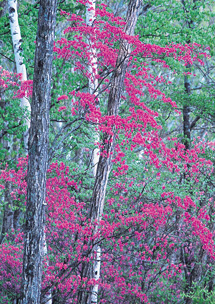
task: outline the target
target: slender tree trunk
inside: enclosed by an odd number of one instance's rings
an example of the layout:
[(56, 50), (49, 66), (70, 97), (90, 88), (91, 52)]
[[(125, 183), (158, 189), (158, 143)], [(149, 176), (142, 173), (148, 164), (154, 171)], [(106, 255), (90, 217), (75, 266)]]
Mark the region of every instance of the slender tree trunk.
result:
[(48, 160), (48, 147), (50, 98), (52, 69), (53, 49), (57, 2), (56, 0), (40, 0), (40, 3), (36, 44), (35, 60), (33, 86), (31, 121), (28, 146), (29, 152), (27, 182), (27, 200), (25, 220), (25, 234), (23, 264), (22, 293), (22, 304), (39, 304), (41, 291), (42, 266), (42, 262), (44, 251), (44, 230), (45, 208), (46, 180), (46, 176)]
[(11, 190), (11, 185), (8, 181), (7, 183), (6, 181), (5, 186), (4, 200), (6, 204), (4, 208), (4, 212), (2, 226), (0, 242), (0, 245), (4, 240), (5, 236), (10, 230), (10, 229), (14, 228), (13, 221), (13, 217), (12, 202), (12, 198), (10, 194)]
[[(98, 85), (98, 79), (95, 77), (98, 72), (97, 63), (97, 56), (95, 47), (90, 49), (91, 53), (90, 59), (89, 72), (91, 77), (89, 80), (89, 90), (91, 94), (95, 94), (95, 98), (97, 95), (96, 89)], [(101, 257), (101, 248), (98, 244), (98, 246), (96, 246), (96, 256), (93, 264), (92, 277), (96, 280), (100, 279)], [(93, 26), (93, 24), (96, 18), (95, 11), (96, 5), (96, 1), (92, 0), (91, 4), (88, 3), (86, 9), (86, 24), (89, 26)], [(96, 177), (97, 167), (99, 160), (99, 150), (96, 146), (93, 152), (92, 162), (93, 168), (93, 175), (95, 179)], [(93, 303), (97, 304), (98, 300), (98, 284), (95, 284), (92, 289), (91, 303)], [(100, 137), (98, 132), (95, 131), (95, 139), (94, 141), (95, 143), (100, 141)], [(99, 105), (99, 100), (97, 100), (97, 105)], [(89, 40), (89, 46), (91, 42)]]
[[(190, 149), (191, 135), (191, 131), (192, 129), (195, 125), (198, 120), (194, 120), (192, 124), (190, 121), (190, 110), (191, 112), (190, 106), (187, 104), (191, 102), (189, 97), (191, 94), (191, 85), (190, 78), (186, 75), (184, 78), (184, 84), (185, 90), (187, 97), (186, 103), (183, 107), (183, 128), (184, 138), (185, 150), (186, 150)], [(185, 294), (189, 294), (192, 288), (193, 284), (198, 278), (200, 275), (200, 271), (201, 273), (200, 267), (196, 264), (194, 264), (194, 268), (190, 271), (188, 272), (185, 268), (185, 277), (186, 281), (185, 290)], [(195, 26), (195, 24), (193, 20), (189, 18), (186, 22), (187, 27), (189, 30), (193, 30)], [(185, 297), (185, 303), (188, 304), (192, 304), (193, 300), (189, 297)], [(197, 0), (193, 0), (193, 5), (192, 10), (196, 10), (197, 8)], [(181, 0), (182, 3), (184, 8), (185, 13), (187, 13), (186, 5), (185, 0)], [(187, 264), (189, 268), (190, 266), (191, 268), (190, 264), (196, 260), (192, 261), (190, 260), (191, 259), (187, 260), (185, 264)], [(185, 179), (189, 182), (190, 178), (188, 172), (188, 177), (187, 174), (184, 174), (184, 179)], [(190, 63), (187, 67), (187, 71), (191, 70), (190, 69)], [(191, 43), (190, 42), (190, 38), (187, 39), (187, 44)], [(188, 163), (187, 166), (189, 170), (190, 165)]]
[[(98, 71), (97, 62), (97, 58), (96, 49), (92, 47), (90, 50), (91, 53), (90, 57), (89, 72), (91, 77), (89, 80), (89, 91), (91, 94), (95, 94), (95, 96), (97, 99), (96, 103), (99, 105), (99, 99), (97, 98), (97, 94), (96, 90), (98, 85), (98, 80), (95, 76), (97, 75)], [(86, 12), (86, 24), (89, 26), (93, 26), (93, 24), (96, 18), (95, 11), (96, 6), (96, 2), (97, 1), (93, 0), (91, 1), (93, 2), (87, 3)], [(95, 148), (93, 152), (93, 157), (92, 161), (93, 167), (93, 172), (94, 178), (96, 175), (97, 167), (99, 159), (99, 149)], [(99, 142), (100, 138), (98, 132), (95, 132), (95, 142)], [(89, 39), (89, 44), (91, 44), (90, 40)]]
[[(103, 148), (101, 151), (105, 150), (109, 156), (108, 158), (104, 157), (100, 155), (96, 173), (94, 187), (91, 201), (90, 212), (89, 216), (90, 216), (92, 222), (95, 220), (99, 221), (103, 211), (107, 185), (108, 180), (111, 169), (112, 163), (112, 153), (114, 152), (115, 142), (115, 136), (108, 134), (104, 134), (103, 139)], [(120, 49), (116, 64), (116, 70), (113, 74), (111, 81), (109, 97), (108, 99), (107, 114), (109, 116), (118, 116), (119, 103), (123, 88), (126, 70), (127, 69), (130, 50), (130, 44), (126, 41), (122, 41), (122, 45)], [(132, 0), (129, 2), (128, 9), (126, 19), (126, 24), (124, 29), (127, 35), (133, 35), (141, 3), (141, 0)], [(93, 295), (93, 288), (88, 296), (84, 296), (82, 292), (79, 295), (79, 303), (86, 304), (93, 304), (97, 303), (97, 295), (95, 298), (95, 292)], [(95, 278), (96, 274), (96, 265), (98, 265), (97, 260), (91, 269), (89, 265), (84, 269), (83, 274), (85, 276), (87, 275)], [(96, 246), (93, 248), (96, 253), (97, 257), (95, 259), (100, 261), (100, 247)], [(113, 126), (113, 134), (115, 134), (115, 129)]]
[[(26, 81), (27, 79), (26, 65), (23, 62), (24, 59), (22, 55), (22, 40), (19, 23), (18, 18), (17, 4), (17, 0), (8, 0), (8, 8), (9, 20), (11, 32), (12, 41), (14, 53), (16, 68), (17, 73), (22, 75), (22, 81)], [(24, 124), (26, 128), (25, 132), (23, 133), (24, 147), (25, 151), (25, 155), (27, 155), (28, 151), (28, 140), (30, 124), (30, 121), (28, 117), (28, 113), (27, 112), (24, 120)], [(18, 209), (15, 211), (13, 211), (13, 216), (14, 228), (16, 229), (19, 223), (20, 213), (21, 215), (21, 211), (22, 210)], [(21, 107), (29, 112), (31, 111), (30, 103), (26, 97), (23, 97), (20, 103)], [(19, 154), (19, 145), (14, 145), (14, 150), (16, 150), (18, 156)], [(12, 203), (11, 202), (11, 207), (12, 207)], [(11, 228), (10, 226), (9, 229)], [(11, 209), (12, 212), (12, 208)]]
[[(191, 132), (190, 115), (190, 108), (187, 104), (183, 106), (183, 126), (184, 140), (185, 148), (186, 150), (190, 148)], [(185, 91), (188, 97), (191, 93), (191, 86), (190, 81), (188, 77), (189, 76), (185, 76), (184, 83)]]
[[(11, 32), (12, 41), (13, 45), (15, 61), (16, 65), (16, 70), (18, 74), (22, 74), (22, 81), (26, 81), (27, 79), (27, 74), (25, 64), (23, 63), (22, 48), (22, 40), (19, 23), (18, 21), (17, 4), (17, 0), (8, 0), (8, 6), (9, 20)], [(26, 115), (24, 122), (26, 126), (26, 130), (23, 135), (24, 137), (24, 145), (27, 155), (28, 139), (28, 134), (30, 126), (30, 121)], [(29, 102), (27, 98), (23, 97), (21, 100), (21, 107), (26, 108), (29, 112), (31, 111), (31, 107)]]
[[(13, 207), (13, 201), (11, 195), (10, 196), (11, 190), (11, 183), (7, 181), (6, 181), (4, 187), (5, 185), (4, 193), (2, 199), (2, 200), (5, 204), (3, 212), (3, 216), (2, 223), (0, 240), (0, 244), (4, 241), (5, 235), (14, 227), (13, 222), (13, 210), (12, 205)], [(9, 141), (4, 139), (4, 137), (0, 139), (0, 143), (2, 144), (3, 148), (6, 152), (4, 157), (5, 161), (8, 161), (11, 150), (11, 145)], [(1, 110), (5, 111), (6, 104), (6, 100), (5, 102), (1, 100), (0, 105)], [(0, 98), (4, 99), (0, 91)], [(5, 126), (7, 126), (7, 122), (5, 122)]]
[[(111, 170), (112, 158), (112, 153), (114, 152), (115, 142), (115, 136), (108, 134), (104, 134), (103, 139), (103, 148), (101, 152), (106, 151), (108, 158), (100, 156), (99, 160), (93, 192), (91, 202), (90, 216), (92, 220), (99, 219), (103, 212), (104, 202), (109, 174)], [(130, 44), (126, 41), (122, 41), (122, 46), (119, 51), (119, 53), (116, 64), (116, 70), (113, 74), (111, 81), (110, 90), (108, 101), (107, 110), (107, 116), (117, 116), (119, 108), (119, 103), (122, 92), (124, 85), (125, 74), (127, 69), (130, 50)], [(125, 29), (126, 34), (133, 35), (137, 19), (138, 12), (141, 4), (141, 0), (131, 0), (129, 4), (127, 13)], [(115, 134), (115, 127), (113, 127), (113, 133)]]
[(3, 15), (4, 16), (7, 6), (7, 2), (8, 1), (4, 0), (0, 2), (0, 19)]
[[(26, 68), (23, 62), (23, 58), (21, 53), (23, 48), (21, 47), (22, 41), (19, 24), (18, 20), (17, 5), (17, 1), (12, 0), (8, 0), (8, 5), (9, 20), (11, 32), (12, 41), (14, 53), (16, 68), (17, 73), (22, 74), (22, 82), (27, 80)], [(2, 227), (1, 237), (0, 242), (2, 242), (6, 233), (12, 228), (16, 228), (18, 224), (19, 219), (20, 215), (20, 210), (13, 211), (13, 201), (10, 195), (11, 190), (11, 185), (8, 181), (5, 185), (5, 201), (7, 204), (4, 209), (4, 213)], [(26, 125), (26, 130), (23, 135), (24, 139), (24, 145), (26, 154), (27, 154), (27, 150), (28, 134), (30, 125), (30, 121), (27, 116), (24, 121), (25, 127)], [(28, 111), (30, 111), (30, 104), (26, 97), (21, 99), (21, 108), (27, 108)], [(9, 150), (10, 143), (3, 140), (3, 144), (7, 146), (8, 150)], [(7, 1), (3, 1), (1, 5), (4, 7)], [(2, 12), (3, 14), (3, 9), (0, 13), (0, 16)]]

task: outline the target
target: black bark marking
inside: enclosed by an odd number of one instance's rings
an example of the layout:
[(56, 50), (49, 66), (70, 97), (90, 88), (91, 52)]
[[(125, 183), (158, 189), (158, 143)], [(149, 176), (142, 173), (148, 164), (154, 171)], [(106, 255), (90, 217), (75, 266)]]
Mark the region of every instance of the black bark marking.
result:
[(38, 67), (42, 69), (43, 65), (43, 60), (39, 60), (38, 65)]
[(9, 14), (11, 14), (15, 12), (15, 9), (12, 7), (10, 7), (9, 10)]

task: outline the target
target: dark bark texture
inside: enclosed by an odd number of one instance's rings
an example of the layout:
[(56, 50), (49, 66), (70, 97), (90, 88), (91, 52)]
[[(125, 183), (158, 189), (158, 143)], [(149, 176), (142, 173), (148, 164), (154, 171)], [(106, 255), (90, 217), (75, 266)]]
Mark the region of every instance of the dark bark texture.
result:
[[(191, 124), (190, 119), (190, 115), (191, 109), (189, 105), (191, 98), (190, 99), (191, 91), (191, 83), (189, 77), (185, 75), (184, 81), (184, 85), (185, 91), (187, 95), (187, 99), (186, 103), (183, 107), (183, 126), (184, 140), (185, 150), (190, 149), (191, 143), (190, 145), (191, 139), (191, 132), (200, 118), (198, 115)], [(186, 258), (184, 253), (184, 263), (187, 267), (184, 269), (186, 282), (185, 285), (185, 294), (189, 294), (192, 291), (193, 283), (200, 281), (202, 269), (201, 266), (196, 263), (195, 258), (190, 255), (190, 258)], [(194, 0), (191, 2), (192, 8), (188, 6), (186, 8), (186, 1), (182, 0), (183, 5), (185, 14), (189, 15), (189, 17), (186, 21), (186, 26), (191, 30), (195, 28), (195, 23), (190, 16), (188, 9), (194, 10), (198, 9), (198, 1)], [(192, 298), (188, 296), (184, 298), (185, 304), (192, 304), (193, 302)], [(201, 247), (199, 254), (200, 259), (203, 259), (205, 252)], [(184, 178), (189, 182), (190, 178), (188, 173), (187, 178), (184, 173)], [(187, 70), (190, 70), (191, 65), (187, 64)], [(190, 37), (188, 37), (187, 44), (190, 44)], [(192, 263), (195, 264), (193, 268), (191, 267)], [(186, 166), (190, 167), (189, 162)], [(184, 251), (183, 247), (181, 251)], [(189, 272), (186, 270), (189, 269)]]
[(41, 0), (40, 3), (36, 44), (32, 102), (31, 115), (31, 122), (28, 146), (29, 152), (27, 182), (27, 202), (25, 220), (25, 237), (23, 263), (22, 304), (39, 304), (41, 291), (42, 262), (44, 247), (43, 240), (45, 209), (46, 177), (48, 158), (49, 115), (50, 103), (51, 79), (52, 69), (53, 49), (57, 2), (56, 0)]
[[(100, 156), (94, 186), (91, 202), (90, 216), (91, 220), (99, 219), (103, 211), (105, 197), (108, 178), (111, 168), (112, 152), (113, 154), (115, 143), (115, 127), (113, 127), (112, 131), (114, 135), (104, 134), (103, 141), (103, 148), (101, 151), (102, 155), (104, 150), (108, 157)], [(117, 116), (119, 108), (119, 103), (122, 92), (124, 85), (125, 74), (128, 64), (130, 49), (130, 44), (126, 41), (122, 41), (121, 46), (117, 60), (116, 65), (116, 69), (112, 77), (111, 82), (111, 86), (108, 100), (107, 111), (107, 116)], [(125, 29), (125, 33), (129, 35), (133, 35), (135, 27), (137, 20), (138, 13), (142, 2), (141, 0), (130, 0), (128, 7)]]
[(7, 6), (7, 2), (8, 1), (4, 0), (0, 2), (0, 18), (4, 16), (6, 12)]
[[(12, 191), (11, 183), (7, 181), (5, 183), (4, 196), (3, 194), (4, 199), (3, 200), (5, 204), (3, 214), (2, 225), (0, 239), (0, 244), (4, 243), (5, 235), (9, 233), (10, 234), (11, 229), (14, 228), (14, 217), (13, 204), (13, 200), (10, 194)], [(0, 142), (3, 147), (4, 151), (5, 149), (4, 161), (9, 161), (10, 157), (11, 143), (7, 140), (5, 140), (4, 135), (10, 136), (7, 133), (7, 122), (5, 122), (5, 130), (0, 130), (2, 131), (0, 137)], [(4, 96), (3, 92), (0, 91), (0, 99), (1, 97), (0, 108), (1, 110), (6, 111), (6, 103), (4, 100)]]
[(5, 190), (4, 195), (5, 203), (3, 219), (2, 226), (0, 241), (0, 244), (2, 244), (4, 240), (5, 235), (13, 228), (14, 228), (13, 222), (14, 218), (14, 213), (12, 208), (13, 204), (13, 201), (11, 195), (10, 196), (11, 190), (11, 184), (8, 182), (6, 182), (5, 185)]
[[(190, 108), (188, 105), (184, 105), (183, 108), (183, 126), (184, 140), (185, 148), (186, 150), (190, 148), (191, 131), (190, 118)], [(191, 85), (188, 77), (186, 75), (185, 77), (184, 84), (185, 87), (185, 91), (188, 97), (191, 93)]]
[[(98, 222), (103, 212), (105, 198), (108, 179), (112, 164), (112, 156), (114, 151), (115, 143), (116, 130), (114, 126), (112, 128), (112, 134), (104, 134), (103, 139), (103, 147), (101, 150), (101, 155), (99, 159), (91, 201), (89, 218), (90, 218), (92, 222), (96, 219)], [(110, 91), (108, 100), (107, 111), (107, 116), (118, 116), (120, 98), (123, 90), (124, 84), (125, 75), (128, 65), (129, 56), (130, 52), (130, 43), (126, 40), (122, 40), (116, 64), (116, 68), (111, 80)], [(135, 27), (141, 6), (142, 0), (132, 0), (129, 2), (128, 9), (126, 19), (126, 24), (124, 29), (125, 33), (132, 36), (134, 32)], [(93, 304), (91, 297), (91, 293), (87, 294), (81, 291), (78, 296), (78, 303), (83, 304)], [(83, 265), (81, 275), (84, 277), (88, 277), (90, 278), (95, 277), (93, 271), (93, 266), (87, 265)], [(93, 250), (97, 250), (96, 247), (92, 243)], [(102, 155), (104, 151), (108, 157)]]

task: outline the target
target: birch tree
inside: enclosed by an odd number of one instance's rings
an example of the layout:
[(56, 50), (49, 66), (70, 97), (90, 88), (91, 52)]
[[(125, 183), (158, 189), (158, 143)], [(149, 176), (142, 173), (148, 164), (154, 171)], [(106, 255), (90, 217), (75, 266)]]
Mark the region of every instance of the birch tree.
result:
[[(16, 68), (17, 73), (22, 75), (22, 81), (26, 81), (27, 80), (27, 76), (26, 67), (23, 61), (22, 50), (22, 40), (19, 23), (18, 19), (17, 6), (17, 1), (9, 0), (8, 1), (8, 6), (9, 20), (11, 32), (12, 41), (14, 53)], [(24, 139), (24, 146), (27, 154), (28, 134), (30, 126), (30, 121), (26, 114), (25, 118), (24, 123), (26, 126), (26, 130), (23, 135)], [(30, 104), (27, 98), (23, 97), (21, 100), (21, 107), (28, 110), (30, 112), (31, 109)]]
[[(23, 63), (22, 48), (22, 40), (19, 23), (18, 18), (17, 5), (17, 1), (8, 0), (8, 10), (10, 27), (13, 47), (14, 54), (15, 60), (16, 72), (21, 75), (21, 80), (26, 82), (27, 78), (27, 74), (25, 64)], [(14, 222), (14, 214), (12, 201), (9, 195), (11, 191), (10, 186), (7, 182), (6, 184), (5, 199), (7, 204), (5, 206), (1, 233), (0, 242), (2, 242), (6, 233), (17, 225)], [(20, 105), (25, 112), (27, 110), (24, 121), (24, 125), (26, 129), (23, 134), (25, 154), (27, 154), (28, 132), (29, 132), (30, 122), (27, 115), (30, 110), (30, 104), (27, 98), (23, 97), (20, 102)], [(3, 140), (3, 144), (6, 148), (6, 149), (11, 151), (11, 145), (8, 140), (1, 139)]]
[[(91, 94), (95, 94), (96, 102), (98, 104), (99, 104), (99, 100), (97, 96), (98, 78), (97, 80), (96, 76), (98, 72), (97, 65), (97, 58), (96, 51), (94, 48), (90, 48), (90, 53), (91, 51), (89, 70), (90, 75), (89, 84), (89, 91)], [(96, 1), (93, 0), (93, 1), (87, 4), (86, 11), (86, 23), (87, 25), (92, 27), (94, 22), (96, 19), (95, 13), (96, 5)], [(99, 159), (99, 149), (95, 147), (93, 154), (93, 172), (94, 178), (96, 175), (97, 166)], [(98, 132), (96, 132), (95, 137), (95, 142), (99, 142), (99, 136)], [(90, 44), (90, 39), (89, 41), (89, 46)]]
[[(109, 156), (108, 158), (104, 157), (100, 155), (95, 177), (95, 180), (93, 192), (91, 200), (90, 213), (90, 217), (91, 221), (95, 221), (99, 222), (101, 216), (103, 212), (105, 198), (107, 185), (108, 180), (111, 169), (112, 159), (112, 154), (114, 150), (115, 144), (115, 137), (108, 134), (104, 134), (102, 141), (103, 141), (103, 147), (101, 151), (106, 151)], [(116, 63), (116, 68), (112, 75), (110, 87), (110, 91), (108, 99), (107, 110), (107, 115), (109, 116), (113, 115), (117, 117), (119, 108), (119, 101), (122, 93), (125, 76), (128, 64), (130, 49), (130, 44), (126, 41), (122, 41), (118, 57)], [(139, 11), (141, 4), (141, 0), (132, 0), (129, 2), (126, 19), (126, 23), (124, 29), (125, 33), (129, 35), (133, 35)], [(90, 294), (85, 298), (81, 292), (79, 295), (79, 302), (84, 304), (85, 303), (92, 304), (97, 302), (97, 296), (98, 288), (96, 284), (92, 290)], [(95, 263), (90, 271), (92, 277), (98, 278), (100, 269), (100, 248), (98, 245), (93, 248), (97, 253), (97, 258)], [(88, 266), (85, 271), (89, 274)], [(113, 129), (113, 133), (115, 134), (115, 129)]]
[(28, 146), (29, 152), (27, 182), (27, 200), (25, 220), (25, 236), (24, 245), (22, 289), (22, 304), (39, 304), (40, 300), (42, 271), (42, 261), (44, 253), (44, 229), (45, 209), (46, 179), (46, 174), (48, 162), (48, 147), (49, 125), (50, 118), (49, 116), (50, 102), (51, 82), (54, 36), (56, 20), (57, 0), (41, 0), (40, 3), (36, 44), (34, 72), (32, 102), (31, 121)]
[[(90, 75), (89, 84), (89, 91), (91, 94), (95, 94), (96, 102), (98, 105), (99, 103), (99, 99), (98, 99), (96, 90), (98, 86), (98, 79), (95, 77), (98, 72), (97, 65), (97, 59), (96, 50), (93, 48), (91, 48), (90, 51), (91, 52), (89, 70)], [(86, 9), (86, 24), (89, 26), (93, 26), (94, 21), (96, 20), (95, 11), (96, 5), (96, 1), (92, 0), (92, 2), (87, 4)], [(93, 277), (96, 281), (100, 278), (101, 256), (101, 249), (99, 245), (98, 245), (96, 249), (96, 258), (93, 265)], [(100, 140), (98, 132), (95, 132), (95, 148), (93, 152), (92, 160), (93, 170), (93, 175), (95, 179), (96, 177), (97, 167), (99, 159), (99, 150), (96, 146), (96, 143)], [(98, 284), (97, 284), (93, 286), (91, 303), (97, 303), (98, 299)], [(89, 40), (89, 44), (90, 46), (90, 42)]]
[[(98, 220), (103, 211), (104, 203), (105, 196), (108, 179), (111, 169), (111, 159), (112, 161), (111, 153), (114, 149), (115, 139), (115, 135), (113, 136), (105, 134), (103, 140), (103, 146), (102, 151), (105, 150), (110, 157), (106, 158), (100, 156), (98, 165), (92, 198), (91, 200), (90, 217)], [(113, 73), (111, 81), (109, 97), (108, 96), (107, 115), (118, 115), (119, 105), (119, 100), (121, 96), (122, 92), (125, 75), (127, 68), (130, 50), (130, 46), (128, 42), (122, 40), (122, 45), (120, 49), (116, 64), (116, 69)], [(140, 8), (141, 1), (137, 0), (131, 0), (129, 4), (126, 19), (126, 24), (124, 29), (126, 34), (133, 35), (137, 19), (138, 12)], [(113, 130), (114, 135), (116, 130)]]

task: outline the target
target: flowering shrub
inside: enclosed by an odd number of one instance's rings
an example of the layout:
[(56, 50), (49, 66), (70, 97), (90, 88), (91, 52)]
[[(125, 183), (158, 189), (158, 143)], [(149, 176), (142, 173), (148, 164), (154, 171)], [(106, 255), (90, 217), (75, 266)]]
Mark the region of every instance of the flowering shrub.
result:
[[(212, 178), (213, 170), (213, 163), (204, 157), (205, 152), (211, 148), (211, 143), (192, 141), (192, 149), (186, 150), (184, 145), (175, 138), (169, 138), (166, 142), (158, 135), (161, 128), (157, 121), (158, 114), (143, 103), (143, 96), (147, 93), (152, 98), (168, 104), (179, 114), (176, 103), (155, 87), (159, 83), (166, 83), (165, 78), (152, 75), (146, 59), (150, 58), (162, 67), (170, 69), (163, 57), (173, 58), (186, 66), (196, 61), (201, 64), (204, 62), (196, 54), (201, 46), (196, 44), (183, 45), (174, 43), (165, 47), (142, 43), (137, 36), (130, 36), (124, 32), (125, 21), (107, 11), (105, 5), (99, 5), (96, 10), (97, 19), (91, 27), (87, 26), (81, 17), (67, 12), (61, 12), (71, 24), (64, 32), (65, 36), (55, 43), (56, 60), (64, 60), (73, 63), (74, 73), (81, 75), (88, 80), (91, 76), (87, 67), (91, 65), (99, 84), (96, 94), (91, 94), (81, 90), (73, 90), (68, 88), (65, 94), (59, 96), (53, 110), (64, 120), (82, 120), (102, 136), (96, 144), (100, 151), (100, 158), (104, 161), (110, 159), (112, 164), (104, 210), (100, 220), (94, 220), (90, 215), (90, 197), (82, 199), (87, 188), (90, 174), (86, 177), (73, 166), (57, 161), (50, 165), (47, 178), (46, 217), (44, 248), (47, 242), (47, 253), (44, 257), (42, 296), (47, 296), (51, 292), (53, 298), (60, 303), (78, 303), (82, 293), (87, 294), (95, 284), (99, 284), (99, 302), (119, 304), (140, 303), (180, 303), (181, 295), (194, 272), (198, 272), (195, 279), (208, 269), (212, 271), (213, 261), (215, 257), (213, 236), (214, 232), (211, 223), (214, 213), (213, 198), (211, 194), (205, 193), (208, 204), (201, 203), (203, 181), (204, 177)], [(9, 303), (20, 296), (23, 244), (22, 225), (20, 230), (9, 232), (0, 246), (0, 289), (1, 303)], [(25, 210), (27, 158), (20, 158), (15, 170), (7, 167), (1, 172), (2, 190), (6, 181), (12, 184), (11, 196), (21, 209)], [(124, 81), (124, 91), (113, 114), (107, 115), (107, 100), (113, 75), (121, 73), (120, 66), (116, 66), (120, 50), (120, 41), (126, 42), (132, 50), (126, 54), (129, 59)], [(95, 245), (101, 246), (101, 274), (98, 282), (89, 274), (87, 265), (93, 263), (96, 258)], [(96, 49), (98, 73), (92, 61), (92, 48)], [(89, 154), (89, 147), (84, 147), (83, 160), (87, 162)], [(22, 85), (16, 96), (20, 98), (27, 87)], [(208, 261), (201, 267), (197, 264), (204, 260)], [(114, 151), (108, 149), (114, 142)], [(207, 52), (201, 52), (202, 56), (208, 57)], [(2, 79), (2, 87), (6, 85)], [(29, 95), (31, 90), (28, 85)]]
[[(211, 233), (205, 224), (201, 221), (205, 219), (205, 213), (200, 210), (196, 211), (196, 206), (190, 197), (186, 197), (182, 200), (172, 193), (161, 193), (165, 200), (160, 202), (151, 202), (144, 199), (139, 201), (134, 205), (123, 197), (109, 199), (109, 212), (104, 214), (100, 223), (92, 223), (87, 216), (87, 205), (83, 202), (78, 202), (73, 195), (73, 188), (78, 192), (80, 187), (75, 180), (72, 172), (62, 163), (53, 163), (48, 171), (47, 190), (46, 238), (48, 254), (44, 259), (43, 294), (47, 292), (49, 288), (66, 303), (73, 303), (77, 301), (79, 291), (85, 289), (86, 293), (91, 285), (96, 283), (93, 279), (89, 279), (83, 270), (87, 263), (91, 263), (94, 242), (99, 243), (102, 249), (102, 272), (99, 281), (101, 296), (101, 303), (110, 303), (109, 299), (115, 303), (131, 303), (131, 301), (147, 302), (159, 303), (160, 298), (165, 298), (161, 291), (168, 289), (168, 295), (172, 295), (172, 300), (176, 303), (180, 296), (180, 287), (183, 291), (182, 280), (187, 263), (179, 263), (177, 257), (180, 253), (180, 247), (184, 246), (186, 252), (190, 252), (188, 259), (192, 260), (192, 256), (200, 247), (214, 259), (214, 246)], [(2, 303), (8, 303), (8, 294), (12, 298), (19, 294), (22, 263), (23, 234), (20, 230), (15, 234), (13, 230), (9, 239), (2, 243), (0, 251), (1, 257), (0, 271), (2, 288), (1, 293)], [(26, 181), (25, 183), (27, 159), (20, 159), (16, 170), (6, 170), (2, 172), (0, 178), (13, 184), (13, 198), (19, 200), (21, 195), (26, 195)], [(124, 194), (130, 191), (125, 189), (125, 185), (120, 185), (116, 182), (115, 189), (124, 189)], [(96, 224), (98, 225), (97, 234), (93, 233)], [(192, 216), (193, 212), (198, 214), (198, 218)], [(171, 221), (176, 218), (175, 224)], [(189, 235), (189, 244), (186, 240)]]

